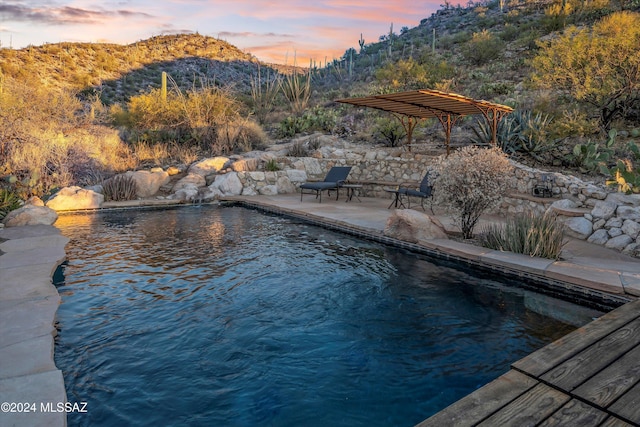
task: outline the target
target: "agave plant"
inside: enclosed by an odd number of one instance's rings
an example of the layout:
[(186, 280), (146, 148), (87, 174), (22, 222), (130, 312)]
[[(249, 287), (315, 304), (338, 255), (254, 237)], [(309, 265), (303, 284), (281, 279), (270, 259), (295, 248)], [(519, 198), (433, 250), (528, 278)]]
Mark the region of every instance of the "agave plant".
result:
[[(542, 154), (552, 148), (557, 141), (549, 141), (546, 129), (553, 119), (550, 116), (539, 112), (535, 114), (528, 110), (517, 111), (505, 117), (498, 123), (498, 127), (496, 132), (497, 140), (497, 146), (510, 156), (520, 152), (527, 155), (538, 161), (542, 161)], [(472, 129), (475, 135), (472, 141), (477, 144), (486, 145), (490, 144), (492, 139), (492, 133), (491, 128), (485, 119), (477, 122), (477, 127)]]

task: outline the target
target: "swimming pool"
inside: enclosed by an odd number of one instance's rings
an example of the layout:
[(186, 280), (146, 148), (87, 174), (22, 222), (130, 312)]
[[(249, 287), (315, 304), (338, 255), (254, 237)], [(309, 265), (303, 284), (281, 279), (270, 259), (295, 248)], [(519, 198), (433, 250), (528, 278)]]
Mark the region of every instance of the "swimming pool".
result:
[(530, 308), (559, 303), (561, 310), (586, 324), (595, 313), (432, 261), (410, 253), (280, 217), (236, 207), (194, 206), (164, 210), (103, 212), (91, 215), (62, 216), (56, 224), (71, 240), (58, 289), (63, 300), (57, 314), (56, 364), (63, 372), (70, 402), (87, 402), (87, 414), (69, 414), (69, 425), (211, 425), (240, 426), (413, 425), (507, 371), (512, 362), (574, 329), (571, 325), (541, 315)]

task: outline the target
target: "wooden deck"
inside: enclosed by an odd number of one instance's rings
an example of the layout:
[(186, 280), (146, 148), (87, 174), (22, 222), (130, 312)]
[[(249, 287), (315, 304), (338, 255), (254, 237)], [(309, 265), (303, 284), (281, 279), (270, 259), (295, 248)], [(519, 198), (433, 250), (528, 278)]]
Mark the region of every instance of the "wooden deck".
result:
[(626, 304), (513, 364), (509, 372), (419, 424), (418, 427), (469, 426), (623, 426), (640, 425), (640, 300)]

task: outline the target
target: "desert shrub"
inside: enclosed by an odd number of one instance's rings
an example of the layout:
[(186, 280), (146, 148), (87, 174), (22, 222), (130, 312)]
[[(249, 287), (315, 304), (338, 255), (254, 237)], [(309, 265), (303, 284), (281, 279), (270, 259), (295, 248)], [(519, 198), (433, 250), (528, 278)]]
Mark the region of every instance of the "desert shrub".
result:
[(261, 146), (267, 138), (266, 134), (259, 124), (250, 120), (238, 118), (234, 120), (230, 120), (220, 124), (217, 128), (216, 141), (211, 147), (212, 152), (226, 154), (235, 151), (245, 152), (250, 151)]
[(393, 147), (399, 146), (402, 140), (406, 136), (406, 132), (400, 121), (394, 118), (382, 117), (376, 120), (374, 128), (374, 134), (383, 140), (386, 146)]
[(590, 114), (599, 114), (601, 131), (608, 132), (615, 120), (628, 118), (636, 109), (640, 88), (640, 81), (637, 77), (640, 66), (640, 13), (627, 11), (613, 13), (591, 26), (580, 27), (570, 26), (560, 36), (539, 42), (539, 50), (532, 62), (534, 70), (531, 81), (538, 87), (553, 90), (570, 97), (589, 110)]
[(297, 141), (292, 144), (287, 153), (288, 156), (293, 157), (307, 157), (309, 153), (309, 150), (306, 144), (302, 141)]
[(493, 224), (485, 226), (479, 234), (479, 239), (482, 246), (492, 249), (557, 260), (560, 256), (563, 244), (563, 225), (557, 221), (555, 214), (549, 213), (542, 215), (537, 215), (529, 213), (514, 217), (508, 218), (505, 224)]
[(438, 203), (452, 211), (454, 220), (462, 232), (463, 238), (471, 238), (475, 227), (481, 215), (490, 208), (496, 206), (508, 189), (508, 180), (512, 173), (513, 168), (505, 154), (499, 148), (482, 148), (475, 146), (467, 146), (456, 151), (447, 157), (440, 157), (435, 164), (436, 176), (433, 183), (435, 196)]
[[(155, 89), (148, 93), (132, 97), (129, 102), (126, 110), (116, 108), (112, 108), (112, 120), (114, 124), (125, 126), (130, 132), (130, 137), (133, 141), (140, 140), (152, 143), (173, 141), (208, 148), (216, 145), (220, 127), (229, 126), (240, 117), (240, 104), (228, 91), (204, 82), (188, 91), (182, 91), (171, 78), (172, 90), (167, 93), (165, 97), (161, 89)], [(227, 141), (222, 141), (221, 145), (226, 147)]]
[(119, 201), (134, 200), (137, 196), (137, 188), (136, 183), (132, 176), (130, 176), (119, 174), (103, 182), (103, 193), (105, 197), (105, 201)]
[(5, 189), (0, 189), (0, 220), (4, 219), (9, 212), (18, 208), (21, 206), (21, 200), (19, 196), (15, 192)]
[(336, 127), (338, 119), (337, 113), (334, 109), (330, 109), (318, 106), (306, 110), (302, 116), (304, 130), (328, 132), (326, 133), (332, 133)]
[(478, 33), (474, 33), (471, 40), (467, 42), (462, 51), (462, 53), (466, 60), (476, 65), (482, 65), (500, 57), (504, 49), (504, 43), (499, 39), (486, 30), (484, 30)]
[(294, 136), (299, 133), (303, 132), (307, 130), (307, 123), (300, 117), (293, 116), (289, 116), (282, 120), (279, 124), (277, 130), (277, 136), (281, 138), (289, 138)]
[(143, 164), (157, 166), (161, 166), (170, 159), (170, 151), (168, 143), (151, 143), (144, 141), (138, 141), (132, 145), (134, 154), (137, 160), (138, 164)]

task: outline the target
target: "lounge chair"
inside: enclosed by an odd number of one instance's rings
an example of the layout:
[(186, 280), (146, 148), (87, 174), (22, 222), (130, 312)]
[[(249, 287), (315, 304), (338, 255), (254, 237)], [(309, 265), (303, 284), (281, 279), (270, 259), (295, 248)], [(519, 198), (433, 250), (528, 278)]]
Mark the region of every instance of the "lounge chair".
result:
[[(418, 189), (400, 186), (394, 190), (385, 190), (395, 195), (393, 202), (389, 206), (390, 209), (393, 204), (396, 208), (400, 207), (404, 207), (402, 196), (407, 196), (407, 207), (411, 209), (411, 197), (415, 197), (420, 199), (422, 209), (425, 210), (424, 205), (425, 200), (433, 197), (433, 188), (429, 181), (429, 172), (427, 172), (420, 184)], [(433, 214), (432, 205), (430, 208)]]
[[(351, 167), (332, 167), (322, 182), (308, 182), (300, 185), (301, 201), (305, 190), (311, 190), (315, 192), (317, 199), (318, 197), (321, 204), (322, 191), (325, 191), (329, 192), (334, 189), (336, 190), (336, 201), (339, 196), (339, 188), (344, 184), (351, 169)], [(306, 193), (310, 195), (314, 193)]]

